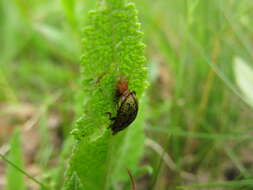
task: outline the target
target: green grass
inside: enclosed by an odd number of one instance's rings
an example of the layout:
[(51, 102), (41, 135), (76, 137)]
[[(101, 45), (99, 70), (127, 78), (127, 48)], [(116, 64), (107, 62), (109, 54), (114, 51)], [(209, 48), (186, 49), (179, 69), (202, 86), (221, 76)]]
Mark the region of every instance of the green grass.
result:
[[(135, 1), (144, 36), (148, 61), (150, 86), (146, 92), (145, 119), (145, 131), (146, 137), (151, 139), (160, 145), (172, 160), (177, 169), (173, 170), (152, 147), (146, 146), (144, 155), (139, 170), (143, 170), (143, 165), (153, 167), (153, 173), (145, 172), (140, 175), (134, 175), (138, 190), (144, 189), (161, 190), (175, 189), (179, 187), (201, 189), (225, 189), (246, 190), (252, 188), (252, 134), (253, 112), (236, 83), (234, 68), (234, 57), (239, 57), (246, 61), (252, 69), (253, 57), (253, 48), (252, 44), (253, 34), (253, 4), (251, 0), (180, 0), (176, 1), (170, 0), (140, 0)], [(69, 136), (74, 121), (79, 114), (84, 100), (80, 99), (79, 64), (81, 53), (81, 46), (80, 33), (86, 20), (87, 11), (94, 8), (94, 0), (58, 1), (43, 0), (39, 1), (1, 0), (0, 5), (0, 104), (4, 106), (0, 111), (0, 122), (12, 120), (10, 127), (24, 126), (25, 121), (17, 121), (16, 113), (6, 118), (5, 111), (11, 105), (22, 106), (27, 103), (40, 113), (37, 118), (39, 138), (38, 156), (31, 164), (39, 167), (41, 173), (36, 176), (42, 182), (57, 187), (61, 185), (56, 171), (62, 171), (58, 163), (64, 166), (66, 160), (71, 153), (70, 149), (66, 150), (63, 144)], [(51, 116), (56, 114), (60, 120), (58, 131), (61, 135), (62, 144), (56, 147), (51, 144), (52, 134), (49, 127)], [(236, 177), (230, 182), (225, 180), (224, 171), (228, 168), (233, 168), (239, 171), (240, 175)], [(1, 145), (8, 144), (11, 135), (11, 131), (4, 136), (0, 136)], [(181, 176), (182, 171), (191, 174), (192, 178)], [(25, 163), (25, 169), (30, 164)], [(245, 165), (247, 161), (251, 166)], [(64, 152), (59, 156), (64, 148)]]

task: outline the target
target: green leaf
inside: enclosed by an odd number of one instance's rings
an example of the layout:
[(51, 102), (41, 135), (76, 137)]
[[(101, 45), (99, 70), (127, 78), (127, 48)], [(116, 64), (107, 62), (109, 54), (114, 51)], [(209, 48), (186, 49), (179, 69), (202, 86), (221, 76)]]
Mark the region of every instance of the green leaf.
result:
[[(24, 168), (24, 165), (22, 156), (23, 156), (22, 152), (20, 136), (20, 132), (21, 131), (17, 130), (13, 133), (12, 138), (10, 144), (10, 151), (8, 156), (8, 160), (15, 164), (18, 167), (22, 169)], [(7, 182), (6, 189), (9, 190), (25, 190), (26, 188), (25, 182), (24, 181), (24, 177), (22, 173), (14, 167), (12, 165), (8, 164), (6, 174), (7, 172), (7, 179), (6, 177)]]
[(236, 80), (236, 81), (244, 96), (246, 101), (249, 105), (253, 106), (253, 69), (246, 63), (242, 59), (237, 57), (234, 62), (234, 69)]
[(64, 188), (63, 189), (63, 190), (67, 189), (78, 190), (82, 190), (84, 188), (80, 181), (79, 177), (77, 176), (75, 172), (74, 171), (70, 178), (67, 182)]
[[(137, 12), (133, 3), (129, 3), (123, 0), (106, 0), (99, 3), (96, 10), (90, 11), (87, 25), (84, 29), (83, 38), (83, 53), (81, 61), (82, 79), (82, 90), (84, 95), (83, 100), (84, 100), (83, 113), (80, 119), (76, 122), (76, 126), (72, 133), (77, 140), (70, 161), (70, 166), (66, 176), (65, 189), (75, 172), (83, 185), (84, 189), (101, 190), (111, 189), (113, 187), (119, 190), (118, 182), (129, 181), (127, 169), (131, 171), (137, 170), (137, 164), (142, 154), (144, 139), (143, 129), (144, 125), (143, 120), (144, 116), (144, 104), (140, 99), (146, 86), (147, 71), (145, 66), (144, 45), (142, 42), (143, 34), (140, 30), (140, 25), (137, 18)], [(111, 123), (106, 112), (110, 112), (116, 116), (117, 106), (115, 101), (116, 83), (121, 76), (127, 79), (130, 91), (135, 91), (137, 97), (140, 101), (140, 109), (136, 120), (126, 129), (113, 136), (111, 130), (107, 128)]]

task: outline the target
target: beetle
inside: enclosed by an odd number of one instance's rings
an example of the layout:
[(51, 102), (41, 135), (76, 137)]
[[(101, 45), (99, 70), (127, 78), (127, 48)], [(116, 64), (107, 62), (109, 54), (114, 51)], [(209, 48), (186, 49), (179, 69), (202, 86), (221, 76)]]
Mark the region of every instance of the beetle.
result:
[(116, 99), (117, 101), (117, 113), (115, 117), (112, 117), (110, 112), (107, 112), (111, 121), (113, 121), (113, 122), (108, 128), (112, 129), (112, 134), (114, 135), (120, 131), (128, 127), (135, 119), (137, 115), (138, 111), (138, 103), (135, 92), (128, 89), (128, 84), (126, 80), (122, 78), (121, 77), (117, 83)]

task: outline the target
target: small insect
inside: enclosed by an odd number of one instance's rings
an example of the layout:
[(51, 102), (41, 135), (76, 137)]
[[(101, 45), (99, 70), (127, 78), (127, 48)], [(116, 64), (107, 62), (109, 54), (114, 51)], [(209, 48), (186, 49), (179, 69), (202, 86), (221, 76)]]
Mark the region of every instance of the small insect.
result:
[(117, 115), (114, 117), (111, 116), (111, 113), (107, 112), (107, 114), (109, 114), (110, 119), (114, 122), (108, 127), (112, 129), (112, 134), (115, 135), (115, 134), (129, 126), (135, 119), (137, 115), (138, 109), (138, 102), (135, 95), (136, 95), (135, 92), (131, 92), (128, 88), (128, 84), (126, 80), (122, 78), (120, 78), (117, 84), (116, 99), (117, 97), (118, 104)]

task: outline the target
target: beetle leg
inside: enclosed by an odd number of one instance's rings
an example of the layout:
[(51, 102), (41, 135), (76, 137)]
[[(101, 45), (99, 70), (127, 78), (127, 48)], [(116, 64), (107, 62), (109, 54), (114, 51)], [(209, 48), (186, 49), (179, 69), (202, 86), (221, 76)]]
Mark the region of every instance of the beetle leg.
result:
[(106, 72), (102, 72), (97, 78), (95, 83), (98, 84), (101, 80), (107, 73)]
[(104, 113), (108, 115), (111, 120), (112, 116), (111, 112), (105, 112), (107, 113)]
[(109, 117), (109, 119), (113, 121), (116, 120), (116, 117), (112, 117), (112, 114), (110, 112), (106, 112), (106, 113)]

